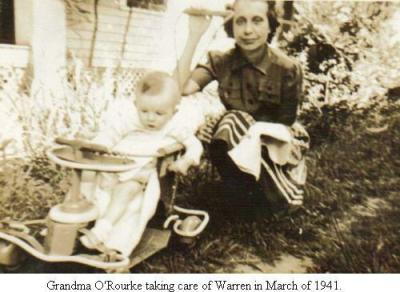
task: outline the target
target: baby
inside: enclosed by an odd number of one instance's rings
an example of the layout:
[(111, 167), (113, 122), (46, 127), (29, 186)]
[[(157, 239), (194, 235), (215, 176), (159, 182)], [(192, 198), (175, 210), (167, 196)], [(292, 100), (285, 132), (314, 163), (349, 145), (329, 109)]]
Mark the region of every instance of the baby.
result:
[[(186, 174), (189, 167), (198, 164), (202, 153), (202, 147), (200, 141), (195, 138), (193, 129), (185, 128), (185, 123), (174, 118), (181, 98), (178, 86), (174, 79), (167, 74), (162, 72), (154, 71), (144, 76), (137, 87), (136, 99), (134, 103), (136, 112), (122, 128), (110, 128), (100, 133), (92, 142), (105, 145), (113, 151), (125, 153), (131, 155), (135, 162), (135, 167), (128, 171), (116, 174), (102, 173), (98, 176), (97, 189), (97, 204), (99, 208), (100, 216), (91, 230), (81, 237), (81, 243), (88, 248), (95, 249), (102, 245), (109, 249), (116, 250), (128, 256), (138, 242), (145, 227), (143, 220), (147, 223), (154, 213), (157, 202), (148, 202), (145, 191), (149, 184), (150, 177), (154, 177), (156, 169), (157, 150), (169, 143), (178, 142), (184, 146), (185, 150), (184, 154), (169, 167), (170, 170)], [(129, 220), (133, 222), (143, 222), (138, 226), (126, 226)], [(127, 231), (126, 227), (133, 230)], [(130, 231), (131, 235), (127, 236)]]

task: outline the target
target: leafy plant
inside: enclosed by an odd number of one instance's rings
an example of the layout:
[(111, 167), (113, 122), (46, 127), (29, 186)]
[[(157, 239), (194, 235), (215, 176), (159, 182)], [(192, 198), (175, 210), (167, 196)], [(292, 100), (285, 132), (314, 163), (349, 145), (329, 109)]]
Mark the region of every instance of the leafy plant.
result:
[(296, 24), (292, 26), (291, 30), (283, 34), (283, 38), (279, 44), (282, 49), (295, 56), (302, 64), (305, 75), (305, 102), (319, 108), (324, 104), (331, 104), (343, 100), (359, 103), (368, 102), (370, 98), (385, 95), (388, 87), (394, 84), (399, 76), (400, 58), (398, 54), (400, 43), (391, 41), (396, 29), (390, 19), (399, 7), (399, 3), (389, 2), (350, 2), (346, 1), (330, 2), (295, 2), (297, 13), (295, 18)]
[[(17, 82), (8, 82), (0, 89), (2, 98), (0, 102), (10, 109), (7, 113), (7, 121), (11, 120), (15, 131), (11, 131), (5, 136), (0, 136), (1, 142), (11, 139), (15, 140), (13, 153), (10, 155), (9, 147), (1, 149), (3, 156), (0, 167), (0, 218), (7, 216), (19, 219), (43, 217), (51, 206), (60, 201), (69, 188), (68, 174), (67, 170), (56, 166), (49, 162), (45, 154), (46, 150), (54, 145), (54, 138), (58, 136), (79, 137), (91, 137), (98, 131), (101, 126), (113, 119), (117, 119), (119, 115), (106, 115), (110, 107), (120, 113), (125, 108), (117, 108), (120, 100), (131, 100), (132, 96), (125, 95), (125, 80), (116, 77), (117, 73), (109, 69), (99, 71), (84, 69), (79, 60), (72, 60), (65, 76), (61, 97), (56, 98), (50, 94), (42, 94), (40, 90), (33, 92), (30, 86), (30, 79), (17, 86)], [(17, 69), (10, 69), (10, 80), (16, 79)]]

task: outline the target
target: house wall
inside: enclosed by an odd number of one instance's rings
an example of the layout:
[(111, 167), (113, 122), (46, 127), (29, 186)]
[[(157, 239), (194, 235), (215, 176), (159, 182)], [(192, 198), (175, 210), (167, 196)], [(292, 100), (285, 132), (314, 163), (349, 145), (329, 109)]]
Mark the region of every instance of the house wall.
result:
[(64, 70), (66, 65), (66, 23), (65, 16), (66, 12), (64, 0), (34, 0), (32, 4), (32, 20), (33, 24), (31, 42), (33, 75), (32, 86), (32, 94), (38, 95), (49, 96), (62, 99), (63, 95)]
[(29, 47), (25, 46), (14, 45), (0, 44), (0, 67), (8, 67), (10, 66), (18, 68), (26, 68), (29, 62)]
[(155, 62), (159, 61), (160, 51), (160, 45), (159, 41), (162, 29), (163, 17), (164, 12), (159, 12), (134, 8), (132, 10), (132, 14), (129, 22), (129, 10), (121, 8), (117, 1), (100, 0), (97, 9), (98, 13), (97, 32), (94, 37), (95, 27), (95, 19), (94, 0), (87, 0), (80, 4), (80, 8), (87, 12), (82, 14), (67, 11), (67, 48), (69, 52), (80, 59), (87, 65), (91, 65), (95, 67), (110, 67), (151, 68)]
[(14, 10), (14, 14), (9, 16), (11, 20), (14, 16), (14, 29), (15, 37), (14, 35), (15, 44), (4, 44), (0, 43), (0, 92), (6, 85), (9, 90), (17, 90), (24, 83), (26, 70), (31, 60), (31, 49), (30, 51), (32, 28), (32, 0), (14, 0), (13, 4)]
[[(23, 46), (12, 45), (0, 44), (0, 95), (4, 87), (6, 86), (11, 90), (17, 91), (18, 88), (20, 88), (24, 80), (26, 69), (29, 63), (29, 47)], [(1, 95), (0, 100), (1, 102)]]
[(21, 45), (30, 45), (32, 41), (33, 23), (33, 0), (14, 0), (15, 30), (15, 38), (16, 44)]

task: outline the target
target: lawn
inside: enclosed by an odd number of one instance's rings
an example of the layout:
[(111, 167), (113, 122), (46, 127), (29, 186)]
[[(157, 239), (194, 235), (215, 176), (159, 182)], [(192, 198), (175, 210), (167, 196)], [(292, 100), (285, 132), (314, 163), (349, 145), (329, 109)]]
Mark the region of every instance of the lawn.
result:
[[(174, 235), (168, 247), (131, 270), (135, 273), (144, 272), (161, 273), (274, 272), (274, 266), (288, 260), (287, 270), (282, 271), (345, 273), (389, 273), (400, 272), (400, 150), (400, 102), (377, 101), (364, 108), (355, 108), (343, 103), (303, 112), (301, 117), (311, 136), (312, 144), (307, 159), (309, 173), (306, 189), (304, 206), (295, 211), (289, 210), (284, 206), (272, 208), (267, 204), (260, 204), (261, 197), (250, 198), (227, 193), (206, 158), (201, 167), (179, 181), (177, 204), (187, 207), (194, 207), (209, 211), (211, 220), (207, 228), (196, 241), (189, 245), (182, 242)], [(0, 218), (9, 217), (21, 220), (44, 217), (52, 205), (61, 200), (69, 185), (68, 175), (65, 170), (53, 166), (42, 155), (28, 160), (2, 160), (0, 176), (0, 186), (2, 193), (0, 200)], [(94, 272), (83, 267), (67, 265), (47, 265), (30, 259), (16, 272)], [(297, 270), (290, 264), (290, 260), (306, 264)]]
[[(300, 120), (311, 136), (311, 147), (307, 155), (308, 174), (304, 205), (295, 211), (284, 206), (271, 206), (262, 196), (248, 197), (227, 192), (207, 159), (186, 177), (180, 177), (176, 201), (177, 205), (207, 210), (210, 215), (210, 222), (202, 234), (191, 244), (183, 244), (178, 237), (173, 236), (167, 248), (133, 268), (132, 272), (176, 273), (263, 272), (380, 273), (400, 273), (400, 111), (399, 88), (400, 64), (399, 3), (392, 1), (363, 2), (359, 1), (295, 1), (293, 20), (289, 31), (282, 30), (273, 44), (298, 61), (303, 69), (303, 100)], [(88, 137), (99, 130), (103, 124), (122, 118), (125, 107), (120, 102), (131, 102), (131, 92), (126, 89), (136, 82), (143, 69), (130, 81), (120, 77), (123, 71), (107, 68), (85, 68), (76, 59), (68, 59), (62, 94), (58, 100), (50, 94), (41, 96), (32, 90), (30, 78), (20, 82), (21, 71), (17, 68), (6, 68), (7, 79), (0, 83), (0, 196), (0, 219), (9, 217), (16, 220), (44, 218), (52, 206), (62, 201), (70, 186), (69, 172), (50, 163), (44, 153), (53, 143), (54, 137), (67, 135)], [(99, 272), (82, 266), (61, 264), (45, 264), (29, 258), (15, 272)], [(2, 142), (11, 137), (16, 140), (2, 152)], [(213, 89), (206, 94), (217, 98)], [(111, 113), (107, 120), (103, 115), (107, 112)]]

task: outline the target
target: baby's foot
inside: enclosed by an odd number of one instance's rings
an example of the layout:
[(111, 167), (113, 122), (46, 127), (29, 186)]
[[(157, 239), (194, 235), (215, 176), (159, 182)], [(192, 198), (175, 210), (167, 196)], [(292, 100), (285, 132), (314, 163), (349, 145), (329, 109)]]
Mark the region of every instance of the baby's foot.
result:
[(91, 231), (87, 230), (81, 232), (85, 234), (79, 238), (83, 246), (90, 249), (98, 249), (99, 245), (100, 245), (105, 241), (106, 241), (111, 231), (112, 227), (111, 223), (107, 220), (103, 219), (99, 219), (95, 224), (95, 226), (90, 230)]
[(80, 237), (80, 241), (84, 247), (88, 248), (89, 249), (97, 249), (97, 245), (98, 247), (101, 243), (100, 239), (92, 232), (88, 230), (84, 230), (86, 231), (81, 231), (85, 234), (84, 235)]

